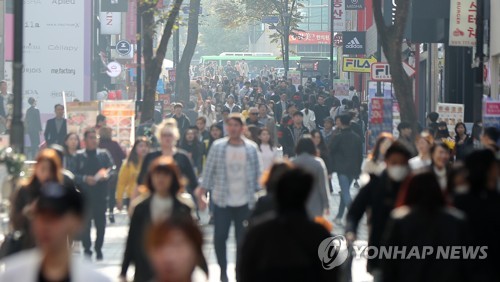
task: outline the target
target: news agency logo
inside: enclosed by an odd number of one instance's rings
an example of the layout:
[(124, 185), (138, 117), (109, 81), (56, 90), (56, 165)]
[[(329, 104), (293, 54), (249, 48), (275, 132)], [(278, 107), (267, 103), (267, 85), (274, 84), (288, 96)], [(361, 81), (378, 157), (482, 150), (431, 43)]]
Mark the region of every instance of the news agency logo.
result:
[(363, 45), (360, 42), (357, 37), (354, 37), (345, 47), (345, 48), (352, 49), (363, 49)]
[(318, 249), (318, 255), (322, 263), (322, 267), (326, 270), (330, 270), (338, 266), (339, 266), (345, 262), (348, 256), (347, 242), (345, 237), (341, 235), (338, 236), (330, 237), (323, 240)]

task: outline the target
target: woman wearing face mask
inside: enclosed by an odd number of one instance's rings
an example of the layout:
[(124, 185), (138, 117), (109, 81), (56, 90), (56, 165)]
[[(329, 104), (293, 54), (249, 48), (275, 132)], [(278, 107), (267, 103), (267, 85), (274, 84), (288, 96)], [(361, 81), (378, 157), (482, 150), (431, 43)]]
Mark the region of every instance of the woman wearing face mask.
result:
[(363, 173), (379, 176), (386, 168), (384, 160), (387, 149), (391, 146), (394, 141), (392, 134), (384, 132), (379, 135), (376, 142), (372, 152), (369, 156), (368, 160), (365, 163), (362, 169)]
[(448, 146), (441, 142), (436, 142), (431, 149), (431, 158), (432, 162), (431, 169), (435, 174), (441, 187), (442, 191), (445, 191), (447, 186), (448, 172), (448, 168), (450, 161), (451, 152)]
[(417, 138), (416, 145), (418, 152), (418, 156), (411, 159), (409, 163), (412, 170), (417, 170), (428, 167), (432, 164), (431, 157), (431, 148), (434, 142), (434, 138), (429, 133), (424, 131)]
[(12, 251), (19, 251), (29, 249), (35, 247), (35, 242), (31, 232), (31, 230), (29, 218), (33, 210), (33, 206), (40, 195), (40, 189), (45, 183), (52, 182), (63, 183), (62, 165), (56, 151), (52, 149), (46, 149), (41, 151), (37, 157), (33, 175), (27, 183), (19, 188), (14, 196), (10, 220), (13, 230), (21, 232), (21, 241), (20, 248)]
[[(403, 183), (407, 178), (410, 172), (408, 162), (411, 157), (411, 153), (407, 149), (406, 145), (396, 141), (387, 150), (385, 156), (386, 170), (378, 177), (374, 176), (370, 178), (370, 182), (361, 189), (351, 205), (347, 217), (347, 224), (345, 229), (347, 240), (352, 243), (356, 238), (357, 228), (365, 212), (371, 211), (368, 224), (371, 225), (368, 243), (369, 246), (380, 247), (383, 233), (385, 232), (387, 221), (394, 207)], [(368, 270), (374, 277), (374, 281), (381, 281), (381, 261), (377, 257), (368, 260), (367, 265)]]
[(145, 181), (145, 184), (151, 195), (135, 207), (131, 220), (120, 277), (124, 281), (129, 266), (132, 262), (135, 266), (135, 272), (134, 281), (151, 281), (154, 275), (149, 260), (147, 259), (145, 250), (141, 242), (145, 242), (146, 232), (152, 225), (162, 222), (170, 218), (183, 218), (190, 217), (190, 208), (180, 202), (177, 197), (183, 186), (179, 169), (172, 157), (163, 156), (158, 158), (152, 163)]

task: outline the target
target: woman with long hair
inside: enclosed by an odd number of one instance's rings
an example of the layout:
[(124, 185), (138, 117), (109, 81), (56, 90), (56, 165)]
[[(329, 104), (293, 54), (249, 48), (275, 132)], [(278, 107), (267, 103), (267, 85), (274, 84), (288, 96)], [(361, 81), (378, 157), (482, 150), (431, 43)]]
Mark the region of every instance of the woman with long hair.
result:
[(395, 141), (393, 135), (387, 132), (383, 132), (378, 136), (373, 149), (367, 160), (363, 166), (362, 171), (363, 173), (370, 174), (378, 176), (384, 171), (386, 167), (385, 162), (385, 154), (387, 150)]
[(327, 170), (328, 178), (328, 183), (330, 193), (334, 192), (333, 191), (333, 187), (331, 181), (331, 175), (333, 174), (333, 170), (332, 163), (330, 157), (329, 152), (322, 134), (320, 130), (316, 129), (315, 129), (311, 131), (311, 136), (315, 146), (316, 146), (317, 152), (317, 156), (319, 156), (323, 161), (326, 166)]
[(208, 99), (201, 105), (201, 106), (198, 112), (198, 117), (204, 117), (206, 120), (206, 126), (209, 127), (213, 124), (218, 122), (217, 121), (217, 114), (215, 106), (212, 105), (212, 101)]
[(188, 129), (185, 133), (183, 139), (181, 140), (179, 148), (187, 152), (195, 168), (197, 173), (201, 173), (202, 169), (203, 154), (204, 150), (203, 149), (203, 145), (196, 137), (196, 133), (194, 129)]
[(69, 133), (66, 137), (64, 143), (64, 160), (63, 167), (68, 170), (74, 173), (77, 168), (76, 159), (77, 152), (80, 148), (81, 147), (80, 143), (80, 139), (77, 133)]
[(116, 203), (118, 209), (121, 210), (125, 206), (130, 207), (130, 199), (132, 199), (133, 193), (135, 186), (134, 184), (137, 179), (139, 173), (144, 159), (149, 152), (150, 148), (150, 144), (149, 140), (145, 137), (140, 137), (135, 141), (134, 145), (131, 150), (128, 157), (125, 162), (122, 166), (119, 172), (116, 193)]
[(213, 124), (210, 128), (210, 132), (209, 130), (210, 135), (209, 142), (207, 148), (207, 156), (210, 149), (212, 144), (217, 140), (221, 138), (223, 138), (223, 132), (221, 127), (217, 124)]
[(432, 135), (428, 132), (424, 130), (417, 138), (416, 145), (418, 153), (417, 156), (410, 159), (409, 164), (412, 170), (417, 170), (428, 167), (432, 164), (431, 155), (431, 149), (434, 143), (434, 139)]
[(271, 167), (273, 163), (278, 157), (278, 151), (275, 145), (273, 140), (271, 139), (271, 135), (269, 129), (265, 128), (261, 128), (263, 129), (259, 129), (257, 144), (262, 157), (263, 165), (263, 170), (265, 171)]
[(467, 133), (467, 129), (465, 124), (462, 122), (458, 122), (455, 126), (455, 154), (456, 160), (458, 160), (463, 161), (470, 148), (470, 137)]
[(10, 222), (14, 231), (19, 231), (21, 235), (20, 244), (18, 251), (29, 249), (35, 246), (34, 238), (31, 233), (30, 223), (29, 219), (33, 211), (34, 204), (40, 195), (40, 190), (43, 185), (50, 182), (56, 182), (63, 185), (62, 164), (56, 151), (52, 149), (44, 149), (38, 154), (31, 178), (15, 192), (12, 202), (12, 208)]
[(142, 242), (146, 242), (146, 232), (152, 225), (160, 223), (170, 218), (187, 218), (191, 217), (191, 209), (179, 200), (178, 196), (183, 188), (183, 179), (174, 159), (170, 156), (160, 156), (153, 161), (145, 178), (144, 184), (151, 194), (146, 199), (136, 206), (131, 218), (125, 252), (122, 264), (122, 268), (120, 276), (123, 280), (126, 276), (128, 268), (132, 262), (135, 266), (135, 270), (134, 281), (150, 281), (154, 276), (152, 268), (145, 251)]

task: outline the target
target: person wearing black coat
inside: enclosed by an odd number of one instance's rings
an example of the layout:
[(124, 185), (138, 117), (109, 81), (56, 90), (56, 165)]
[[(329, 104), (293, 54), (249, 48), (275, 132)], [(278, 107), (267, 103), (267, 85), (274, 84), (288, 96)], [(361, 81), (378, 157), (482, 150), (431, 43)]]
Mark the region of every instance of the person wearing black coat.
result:
[(303, 121), (303, 113), (298, 111), (293, 114), (293, 121), (292, 125), (288, 126), (282, 130), (281, 144), (283, 147), (283, 155), (286, 156), (291, 157), (295, 156), (295, 147), (300, 139), (305, 135), (309, 133), (309, 130), (304, 126)]
[(56, 117), (48, 120), (46, 126), (44, 134), (45, 140), (48, 146), (54, 144), (58, 144), (63, 146), (67, 133), (67, 122), (64, 116), (64, 106), (59, 104), (55, 105), (55, 111)]
[(339, 223), (343, 217), (345, 208), (348, 208), (351, 203), (350, 188), (354, 179), (358, 178), (361, 172), (361, 167), (363, 159), (362, 152), (362, 142), (361, 137), (354, 133), (350, 126), (351, 115), (340, 115), (341, 128), (339, 134), (332, 139), (329, 147), (330, 157), (332, 164), (333, 171), (336, 172), (341, 190), (341, 199), (339, 207), (339, 211), (336, 217), (337, 224)]
[(40, 134), (42, 131), (42, 127), (39, 109), (36, 108), (36, 101), (32, 96), (28, 100), (29, 105), (30, 103), (30, 108), (27, 109), (25, 117), (26, 133), (29, 137), (30, 143), (29, 156), (28, 154), (29, 159), (34, 159), (38, 151), (40, 143)]
[[(147, 230), (155, 223), (161, 222), (168, 218), (177, 217), (191, 217), (191, 209), (177, 198), (181, 188), (181, 176), (178, 168), (174, 160), (170, 157), (160, 157), (154, 161), (146, 178), (146, 186), (152, 194), (136, 206), (132, 215), (126, 245), (120, 276), (121, 278), (125, 278), (130, 264), (135, 264), (135, 270), (134, 281), (138, 282), (147, 281), (152, 281), (154, 275), (144, 247)], [(163, 182), (155, 180), (166, 175), (170, 175), (172, 179), (170, 187), (164, 187), (160, 186)]]
[(276, 217), (266, 220), (249, 228), (242, 244), (240, 254), (237, 260), (237, 281), (242, 282), (261, 282), (282, 281), (293, 282), (298, 281), (333, 282), (338, 281), (339, 267), (328, 270), (324, 268), (322, 260), (318, 258), (318, 248), (324, 240), (330, 238), (331, 234), (322, 226), (314, 222), (308, 217), (305, 205), (313, 184), (313, 176), (298, 167), (284, 173), (277, 183), (275, 198), (276, 206)]
[[(370, 227), (368, 243), (369, 246), (380, 247), (382, 238), (391, 212), (395, 206), (400, 189), (410, 170), (408, 162), (411, 156), (409, 152), (404, 145), (395, 142), (389, 148), (386, 153), (385, 158), (387, 169), (378, 177), (374, 175), (370, 175), (371, 178), (368, 184), (360, 190), (353, 202), (347, 214), (346, 233), (346, 237), (351, 241), (355, 241), (358, 225), (365, 212), (370, 211), (369, 223)], [(380, 272), (380, 260), (376, 258), (368, 260), (367, 265), (368, 272), (373, 273)]]

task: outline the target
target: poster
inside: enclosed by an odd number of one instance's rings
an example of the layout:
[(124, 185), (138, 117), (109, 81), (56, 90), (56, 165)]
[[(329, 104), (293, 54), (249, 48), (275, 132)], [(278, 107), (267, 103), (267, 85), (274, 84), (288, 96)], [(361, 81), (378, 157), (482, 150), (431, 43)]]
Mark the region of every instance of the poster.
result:
[(107, 119), (107, 126), (112, 129), (112, 138), (125, 148), (129, 149), (133, 144), (135, 140), (135, 102), (131, 100), (125, 101), (102, 101), (101, 108), (101, 112)]
[(393, 132), (393, 103), (392, 99), (379, 98), (375, 97), (370, 99), (369, 108), (369, 127), (371, 134), (370, 133), (369, 143), (370, 147), (374, 146), (377, 136), (383, 132)]
[(99, 101), (93, 101), (91, 102), (70, 102), (66, 104), (67, 108), (67, 115), (68, 133), (77, 133), (82, 139), (84, 132), (87, 128), (95, 127), (96, 118), (99, 113)]
[(500, 101), (484, 101), (483, 104), (483, 127), (485, 128), (490, 127), (494, 127), (500, 129)]
[(24, 62), (23, 75), (24, 109), (28, 107), (26, 102), (29, 97), (34, 97), (38, 102), (38, 106), (43, 120), (53, 117), (54, 105), (63, 103), (62, 92), (66, 92), (67, 102), (76, 99), (83, 101), (90, 99), (92, 34), (92, 1), (57, 1), (43, 0), (41, 1), (24, 1), (24, 44), (23, 48)]
[(454, 104), (442, 103), (438, 103), (436, 107), (436, 111), (439, 115), (439, 119), (438, 122), (446, 122), (451, 137), (455, 137), (455, 125), (459, 122), (463, 122), (464, 118), (464, 104)]
[(335, 92), (335, 97), (339, 99), (341, 101), (344, 99), (349, 99), (349, 80), (343, 80), (335, 79), (333, 83), (333, 89)]

